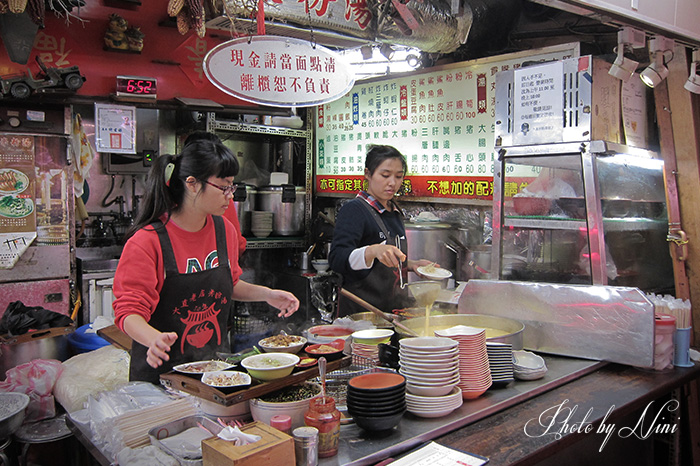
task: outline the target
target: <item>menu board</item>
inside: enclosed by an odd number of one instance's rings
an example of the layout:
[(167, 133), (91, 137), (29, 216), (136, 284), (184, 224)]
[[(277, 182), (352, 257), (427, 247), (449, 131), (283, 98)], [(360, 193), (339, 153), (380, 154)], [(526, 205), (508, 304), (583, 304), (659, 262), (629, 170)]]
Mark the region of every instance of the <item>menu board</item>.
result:
[(357, 83), (344, 97), (316, 108), (315, 190), (320, 194), (353, 194), (363, 188), (365, 154), (372, 144), (394, 145), (406, 158), (409, 171), (404, 181), (403, 194), (409, 197), (490, 200), (493, 192), (495, 105), (495, 76), (500, 71), (520, 68), (527, 62), (545, 62), (579, 56), (579, 43), (571, 43), (551, 47), (453, 64), (429, 69), (395, 78), (381, 78)]
[(30, 136), (5, 134), (0, 137), (0, 268), (5, 269), (11, 268), (34, 240), (37, 236), (36, 229), (36, 214), (34, 188), (35, 183), (34, 156), (34, 138)]

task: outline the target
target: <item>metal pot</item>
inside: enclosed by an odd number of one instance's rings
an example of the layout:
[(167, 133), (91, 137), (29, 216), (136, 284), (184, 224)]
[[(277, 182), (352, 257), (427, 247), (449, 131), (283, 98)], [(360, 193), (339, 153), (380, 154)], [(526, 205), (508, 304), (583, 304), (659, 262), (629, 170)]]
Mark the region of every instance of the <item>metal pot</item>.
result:
[(234, 193), (233, 204), (236, 210), (241, 229), (242, 235), (247, 235), (251, 233), (251, 217), (250, 212), (255, 210), (257, 192), (255, 186), (239, 183)]
[(292, 185), (282, 185), (278, 186), (268, 186), (258, 190), (257, 197), (258, 210), (268, 211), (273, 212), (273, 234), (280, 236), (290, 236), (302, 234), (304, 231), (304, 220), (305, 198), (306, 193), (304, 187), (296, 187)]
[[(462, 325), (499, 330), (507, 333), (503, 335), (495, 337), (487, 338), (487, 342), (495, 342), (512, 344), (512, 350), (519, 350), (523, 349), (523, 333), (525, 327), (523, 323), (513, 319), (495, 316), (478, 314), (454, 314), (452, 315), (439, 315), (430, 317), (429, 326), (435, 327), (447, 328), (458, 325)], [(414, 331), (420, 334), (424, 331), (425, 325), (425, 317), (415, 317), (403, 321), (402, 324)], [(400, 337), (407, 337), (412, 336), (398, 328), (396, 330)]]
[(75, 330), (74, 325), (63, 327), (57, 327), (49, 329), (32, 332), (17, 336), (6, 336), (0, 337), (0, 376), (4, 377), (5, 372), (9, 369), (36, 359), (55, 359), (61, 361), (65, 361), (69, 356), (69, 352), (67, 336)]
[[(454, 231), (453, 227), (447, 223), (429, 222), (405, 223), (408, 248), (408, 259), (413, 260), (426, 259), (437, 263), (443, 268), (454, 272), (456, 263), (456, 253), (453, 247), (451, 247), (452, 242), (450, 238)], [(409, 281), (416, 281), (421, 279), (417, 275), (411, 272), (409, 275)]]

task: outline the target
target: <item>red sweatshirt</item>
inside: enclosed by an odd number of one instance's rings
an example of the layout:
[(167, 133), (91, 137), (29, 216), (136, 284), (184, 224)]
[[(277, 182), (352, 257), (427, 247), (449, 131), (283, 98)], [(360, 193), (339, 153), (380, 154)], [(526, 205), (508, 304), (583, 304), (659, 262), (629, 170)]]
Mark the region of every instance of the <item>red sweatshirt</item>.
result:
[[(134, 234), (125, 245), (115, 275), (113, 287), (114, 299), (115, 324), (122, 330), (124, 318), (131, 314), (139, 314), (148, 322), (159, 301), (159, 295), (162, 288), (165, 274), (162, 252), (157, 233), (150, 227), (145, 227)], [(218, 258), (208, 265), (206, 258), (217, 249), (213, 220), (209, 217), (204, 228), (194, 233), (183, 230), (172, 221), (165, 225), (173, 247), (179, 273), (190, 273), (218, 266)], [(238, 263), (239, 249), (237, 231), (231, 223), (225, 219), (228, 254), (234, 287), (238, 281), (242, 272)]]

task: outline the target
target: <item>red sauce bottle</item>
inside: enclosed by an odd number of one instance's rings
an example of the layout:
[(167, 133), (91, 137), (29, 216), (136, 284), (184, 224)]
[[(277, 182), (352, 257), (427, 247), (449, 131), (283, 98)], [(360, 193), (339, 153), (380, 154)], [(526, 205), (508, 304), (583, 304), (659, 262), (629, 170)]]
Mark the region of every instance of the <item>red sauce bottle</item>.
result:
[(340, 413), (336, 408), (335, 401), (331, 396), (312, 398), (309, 402), (309, 410), (305, 413), (304, 417), (306, 425), (318, 429), (319, 433), (318, 457), (330, 457), (336, 455), (338, 451), (338, 443), (340, 432)]

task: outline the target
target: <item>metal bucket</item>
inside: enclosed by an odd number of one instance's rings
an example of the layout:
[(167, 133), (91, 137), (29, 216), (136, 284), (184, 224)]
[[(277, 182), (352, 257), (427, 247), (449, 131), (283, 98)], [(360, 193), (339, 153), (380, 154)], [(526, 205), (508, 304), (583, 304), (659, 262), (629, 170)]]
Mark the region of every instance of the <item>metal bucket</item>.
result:
[[(487, 342), (498, 342), (511, 344), (513, 350), (519, 350), (523, 349), (523, 332), (525, 327), (523, 323), (516, 320), (495, 316), (476, 314), (454, 314), (452, 315), (445, 315), (431, 316), (429, 323), (431, 327), (443, 327), (447, 328), (458, 325), (463, 325), (475, 327), (484, 327), (507, 332), (507, 334), (497, 337), (487, 338)], [(403, 321), (402, 324), (419, 334), (424, 330), (425, 324), (425, 317), (415, 317)], [(395, 329), (401, 338), (410, 336), (399, 328)]]
[(36, 331), (13, 337), (4, 336), (0, 337), (0, 378), (4, 379), (6, 370), (36, 359), (55, 359), (63, 362), (70, 356), (68, 344), (67, 335), (74, 331), (74, 326), (68, 326)]

